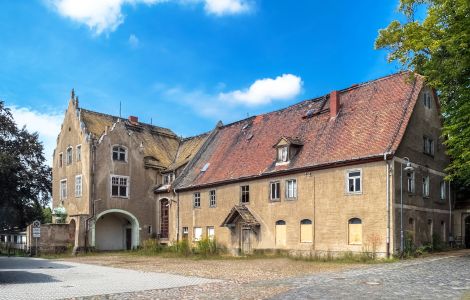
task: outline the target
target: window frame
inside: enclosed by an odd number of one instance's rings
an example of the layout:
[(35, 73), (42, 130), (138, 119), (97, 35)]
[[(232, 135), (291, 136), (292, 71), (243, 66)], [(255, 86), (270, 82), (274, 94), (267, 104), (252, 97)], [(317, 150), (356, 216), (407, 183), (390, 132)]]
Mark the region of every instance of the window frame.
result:
[[(83, 189), (83, 178), (82, 174), (80, 174), (75, 176), (75, 198), (82, 197)], [(77, 189), (77, 179), (80, 178), (80, 182), (79, 189)], [(79, 191), (79, 193), (76, 192)]]
[[(206, 235), (209, 240), (214, 240), (215, 238), (215, 226), (207, 226), (206, 229)], [(210, 235), (210, 229), (212, 229), (212, 235)]]
[[(297, 179), (293, 178), (291, 179), (287, 179), (285, 182), (285, 192), (286, 200), (296, 200), (298, 195), (298, 192)], [(293, 195), (294, 193), (293, 197), (290, 197), (289, 194), (289, 182), (293, 182), (294, 184)]]
[(248, 185), (244, 185), (240, 186), (240, 203), (243, 204), (249, 204), (250, 202), (250, 186)]
[(76, 161), (79, 162), (81, 161), (81, 155), (82, 145), (80, 144), (76, 146)]
[(201, 193), (199, 192), (194, 192), (193, 195), (193, 208), (201, 208)]
[[(346, 170), (345, 175), (345, 184), (346, 194), (353, 195), (363, 194), (363, 175), (362, 168), (358, 168), (356, 169), (350, 169)], [(349, 186), (349, 182), (350, 178), (354, 180), (354, 191), (350, 191)], [(356, 190), (356, 179), (359, 179), (359, 191)], [(350, 176), (351, 173), (357, 173), (355, 172), (359, 172), (359, 176), (355, 176), (351, 177)]]
[(446, 185), (444, 180), (443, 179), (440, 183), (440, 199), (441, 201), (445, 201), (446, 199)]
[[(407, 172), (406, 176), (407, 184), (407, 189), (408, 193), (414, 194), (416, 189), (416, 183), (415, 178), (416, 180), (416, 175), (415, 171), (410, 171), (412, 172)], [(410, 175), (412, 176), (409, 176)]]
[(309, 236), (310, 240), (302, 240), (303, 235), (302, 232), (302, 225), (310, 225), (310, 229), (311, 233), (313, 233), (313, 223), (311, 219), (303, 219), (299, 222), (300, 226), (300, 243), (313, 243), (313, 237), (311, 234), (310, 238)]
[(424, 175), (423, 178), (422, 190), (423, 198), (429, 198), (430, 196), (430, 176), (428, 175)]
[[(61, 179), (60, 182), (59, 188), (60, 200), (62, 201), (66, 200), (68, 196), (67, 179)], [(63, 183), (65, 183), (64, 187), (66, 188), (64, 190), (63, 188)]]
[(435, 153), (435, 144), (434, 139), (426, 135), (424, 135), (423, 138), (423, 153), (430, 156), (434, 157)]
[(431, 91), (424, 91), (423, 94), (423, 103), (426, 108), (431, 109), (432, 103), (431, 105), (432, 100), (432, 96), (430, 92)]
[(62, 168), (64, 164), (62, 163), (64, 162), (63, 159), (63, 152), (60, 152), (59, 155), (58, 160), (59, 164), (59, 168)]
[[(66, 163), (67, 166), (72, 164), (73, 162), (73, 148), (72, 146), (68, 146), (66, 149), (66, 155), (65, 159)], [(69, 152), (70, 154), (70, 161), (69, 158)]]
[[(277, 155), (277, 160), (276, 158), (277, 163), (287, 163), (290, 161), (289, 156), (289, 145), (278, 146), (276, 152), (277, 152), (276, 157)], [(283, 157), (285, 154), (285, 158)]]
[[(111, 148), (111, 157), (112, 161), (117, 162), (127, 163), (128, 161), (128, 149), (126, 146), (119, 144), (113, 144)], [(117, 147), (120, 148), (124, 150), (124, 160), (119, 159), (119, 154), (123, 152), (118, 150), (116, 151), (113, 149)], [(118, 154), (118, 159), (114, 159), (114, 152), (117, 152)]]
[(210, 190), (209, 189), (208, 195), (209, 193), (209, 206), (210, 208), (214, 208), (218, 206), (217, 205), (216, 190), (214, 189)]
[[(110, 177), (110, 197), (113, 198), (122, 198), (129, 199), (130, 197), (130, 177), (128, 176), (119, 175), (111, 174)], [(122, 186), (120, 183), (120, 179), (126, 179), (126, 195), (124, 196), (120, 195), (120, 187)], [(113, 178), (117, 178), (118, 180), (118, 195), (113, 195)]]
[[(363, 229), (364, 231), (363, 225), (363, 221), (361, 218), (357, 217), (352, 217), (350, 218), (349, 218), (347, 223), (348, 227), (347, 234), (348, 232), (347, 239), (348, 245), (357, 246), (362, 245), (363, 243)], [(356, 225), (359, 224), (361, 225), (361, 239), (360, 243), (353, 243), (351, 240), (351, 230), (350, 225)], [(357, 220), (361, 223), (353, 223), (353, 221), (355, 221)]]
[[(197, 226), (193, 227), (193, 241), (197, 241), (195, 242), (202, 240), (203, 236), (203, 234), (202, 227), (195, 227)], [(200, 235), (197, 239), (196, 234), (196, 229), (199, 229), (200, 231)]]
[[(270, 181), (269, 184), (269, 200), (273, 202), (277, 202), (281, 201), (281, 184), (279, 180), (275, 180), (277, 181)], [(273, 191), (276, 195), (277, 193), (277, 197), (273, 197)], [(274, 190), (273, 188), (274, 185)]]

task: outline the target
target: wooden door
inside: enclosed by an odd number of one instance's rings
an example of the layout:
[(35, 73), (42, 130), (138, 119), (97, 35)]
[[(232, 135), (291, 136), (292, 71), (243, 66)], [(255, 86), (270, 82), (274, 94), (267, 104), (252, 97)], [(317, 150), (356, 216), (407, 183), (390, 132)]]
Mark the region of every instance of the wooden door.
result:
[(127, 250), (131, 250), (132, 248), (132, 228), (126, 228), (126, 248)]
[(161, 206), (160, 213), (161, 211), (161, 216), (160, 221), (161, 219), (160, 236), (162, 238), (168, 238), (169, 232), (169, 202), (167, 199), (163, 199), (162, 201), (161, 199)]
[(250, 254), (252, 253), (251, 236), (251, 229), (243, 228), (241, 230), (241, 250), (242, 254)]

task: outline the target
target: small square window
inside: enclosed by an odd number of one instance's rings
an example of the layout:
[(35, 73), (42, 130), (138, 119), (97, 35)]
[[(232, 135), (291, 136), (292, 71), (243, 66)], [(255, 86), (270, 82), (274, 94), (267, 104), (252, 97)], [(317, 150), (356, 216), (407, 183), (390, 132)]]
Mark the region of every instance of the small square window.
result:
[(346, 187), (347, 193), (361, 193), (362, 191), (362, 177), (361, 170), (350, 170), (348, 171), (347, 172), (346, 183)]

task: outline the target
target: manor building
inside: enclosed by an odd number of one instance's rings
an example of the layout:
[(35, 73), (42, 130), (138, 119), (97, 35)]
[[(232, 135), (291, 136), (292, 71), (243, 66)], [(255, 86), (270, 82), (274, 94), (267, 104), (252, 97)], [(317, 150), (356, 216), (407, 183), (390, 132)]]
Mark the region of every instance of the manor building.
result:
[(392, 75), (337, 91), (272, 112), (255, 116), (226, 125), (219, 122), (212, 131), (193, 137), (182, 139), (168, 129), (142, 123), (135, 116), (125, 119), (82, 109), (73, 93), (65, 117), (54, 154), (53, 177), (53, 207), (63, 206), (67, 212), (67, 220), (75, 230), (75, 248), (92, 247), (101, 250), (129, 249), (138, 246), (146, 239), (157, 237), (162, 244), (184, 239), (195, 242), (205, 237), (214, 238), (235, 253), (251, 253), (256, 250), (284, 249), (289, 251), (310, 252), (374, 251), (383, 256), (398, 252), (406, 240), (418, 245), (430, 242), (434, 236), (446, 241), (451, 237), (453, 200), (449, 183), (445, 181), (445, 169), (449, 162), (441, 137), (441, 124), (438, 98), (433, 90), (425, 86), (422, 76), (406, 72)]

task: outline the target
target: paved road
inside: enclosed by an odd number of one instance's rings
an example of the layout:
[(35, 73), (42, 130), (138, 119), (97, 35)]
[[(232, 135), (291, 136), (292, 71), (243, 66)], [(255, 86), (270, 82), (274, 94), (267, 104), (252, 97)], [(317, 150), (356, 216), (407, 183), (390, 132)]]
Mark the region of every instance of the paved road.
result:
[[(288, 292), (277, 295), (274, 299), (401, 299), (470, 299), (470, 255), (456, 255), (414, 260), (388, 264), (377, 265), (361, 269), (288, 279), (277, 283), (293, 286)], [(273, 282), (269, 284), (277, 284)]]
[(217, 281), (203, 278), (172, 275), (163, 273), (145, 272), (68, 262), (52, 262), (44, 259), (11, 257), (0, 257), (0, 300), (7, 299), (55, 299), (130, 292), (147, 290), (164, 289), (209, 283)]

